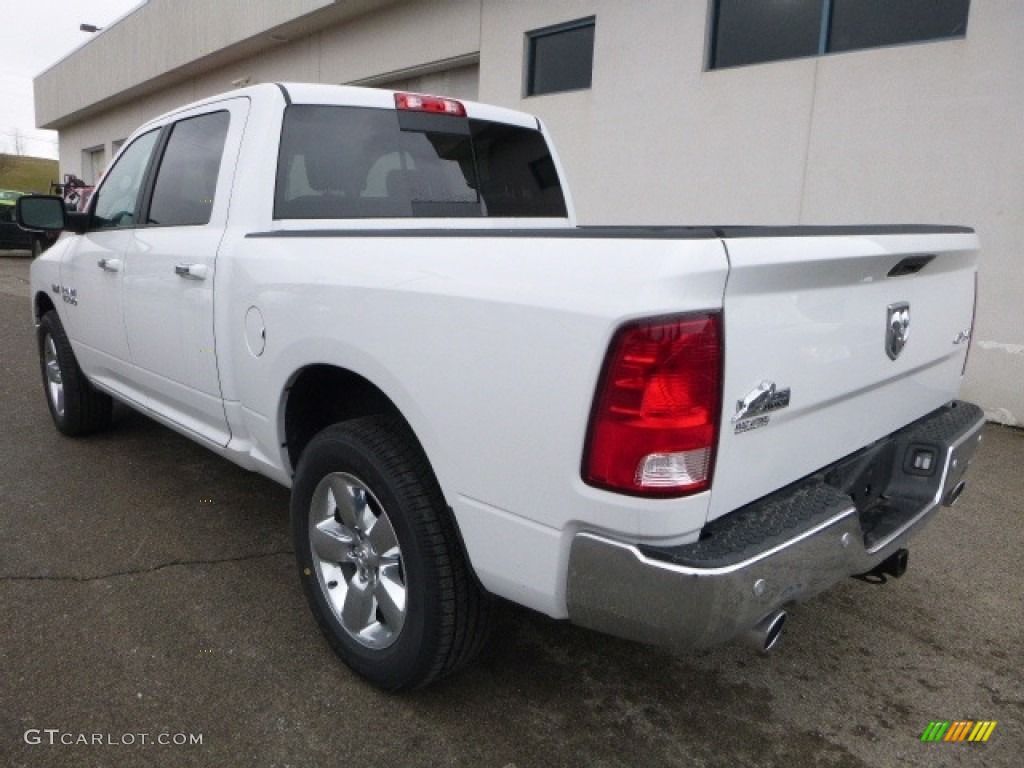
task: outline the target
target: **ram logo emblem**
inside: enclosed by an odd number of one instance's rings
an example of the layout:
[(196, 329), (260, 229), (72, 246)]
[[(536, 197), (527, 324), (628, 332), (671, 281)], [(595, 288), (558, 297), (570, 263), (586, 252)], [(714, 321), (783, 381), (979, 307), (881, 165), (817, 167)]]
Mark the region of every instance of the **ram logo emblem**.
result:
[(910, 305), (906, 302), (898, 302), (887, 306), (887, 327), (885, 339), (885, 349), (888, 356), (891, 360), (896, 360), (903, 350), (909, 338), (910, 316)]

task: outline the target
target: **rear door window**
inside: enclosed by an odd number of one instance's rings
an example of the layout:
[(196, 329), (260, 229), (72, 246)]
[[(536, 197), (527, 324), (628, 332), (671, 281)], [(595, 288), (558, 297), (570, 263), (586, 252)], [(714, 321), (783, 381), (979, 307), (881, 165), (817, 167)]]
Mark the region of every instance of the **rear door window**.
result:
[(220, 111), (179, 121), (172, 126), (163, 154), (155, 182), (146, 223), (150, 225), (177, 226), (206, 224), (210, 221), (222, 157), (230, 119), (228, 111)]

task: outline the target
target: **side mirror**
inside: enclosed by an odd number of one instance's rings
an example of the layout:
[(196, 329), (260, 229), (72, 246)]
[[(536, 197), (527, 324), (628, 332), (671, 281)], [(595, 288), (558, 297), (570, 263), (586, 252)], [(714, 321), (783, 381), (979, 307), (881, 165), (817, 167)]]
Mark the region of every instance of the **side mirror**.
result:
[(19, 198), (16, 202), (16, 220), (19, 226), (25, 230), (39, 232), (52, 232), (66, 229), (65, 209), (61, 198), (54, 196), (41, 196), (27, 195)]
[(66, 211), (64, 202), (61, 197), (45, 195), (26, 195), (17, 199), (15, 207), (15, 218), (18, 225), (28, 231), (54, 233), (67, 229), (81, 234), (87, 227), (89, 217), (85, 214), (79, 214)]

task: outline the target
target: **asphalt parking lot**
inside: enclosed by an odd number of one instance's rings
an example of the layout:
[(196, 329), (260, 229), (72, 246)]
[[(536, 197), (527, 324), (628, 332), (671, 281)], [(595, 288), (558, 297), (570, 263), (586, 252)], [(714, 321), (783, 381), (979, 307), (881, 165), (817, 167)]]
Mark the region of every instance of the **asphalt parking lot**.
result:
[[(876, 587), (852, 580), (791, 611), (781, 648), (764, 657), (739, 644), (682, 656), (611, 639), (508, 606), (502, 608), (499, 629), (480, 660), (455, 678), (407, 696), (383, 695), (355, 678), (333, 655), (307, 610), (292, 564), (286, 489), (233, 466), (140, 415), (119, 410), (112, 431), (87, 439), (64, 439), (53, 428), (44, 401), (27, 301), (28, 260), (0, 253), (0, 606), (0, 764), (19, 766), (483, 766), (526, 768), (537, 766), (1021, 766), (1024, 743), (1024, 481), (1024, 432), (989, 425), (961, 502), (938, 517), (911, 546), (910, 567), (904, 578)], [(922, 731), (934, 720), (997, 721), (987, 743), (921, 743)]]

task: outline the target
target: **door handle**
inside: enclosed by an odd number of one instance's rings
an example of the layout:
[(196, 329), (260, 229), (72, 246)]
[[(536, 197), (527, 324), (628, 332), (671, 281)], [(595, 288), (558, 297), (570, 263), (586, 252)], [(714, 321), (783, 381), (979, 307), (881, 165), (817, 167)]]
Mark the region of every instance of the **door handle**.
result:
[(174, 267), (175, 274), (186, 279), (203, 280), (207, 277), (209, 271), (207, 266), (199, 264), (179, 264)]
[(98, 266), (105, 271), (110, 272), (119, 272), (122, 264), (121, 259), (107, 258), (102, 258), (97, 261), (97, 266)]

